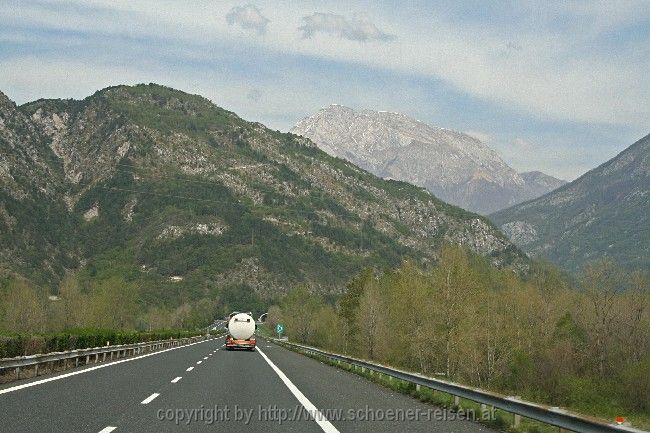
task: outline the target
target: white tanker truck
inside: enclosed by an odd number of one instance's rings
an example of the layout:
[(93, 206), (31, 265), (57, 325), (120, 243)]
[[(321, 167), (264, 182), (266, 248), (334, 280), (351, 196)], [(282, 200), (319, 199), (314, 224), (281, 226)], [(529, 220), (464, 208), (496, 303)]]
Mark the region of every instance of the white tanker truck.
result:
[(226, 327), (228, 334), (225, 341), (225, 346), (227, 350), (231, 350), (237, 348), (247, 349), (253, 351), (255, 350), (256, 342), (255, 334), (256, 324), (251, 313), (241, 313), (233, 312), (228, 316)]

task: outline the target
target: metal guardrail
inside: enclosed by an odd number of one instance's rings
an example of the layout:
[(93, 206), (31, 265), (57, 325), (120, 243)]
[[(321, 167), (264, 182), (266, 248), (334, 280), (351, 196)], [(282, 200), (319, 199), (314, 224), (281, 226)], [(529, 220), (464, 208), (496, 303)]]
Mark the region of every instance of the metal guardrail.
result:
[(342, 362), (365, 369), (386, 375), (400, 380), (446, 393), (481, 404), (494, 407), (512, 413), (516, 416), (530, 418), (565, 430), (588, 433), (610, 433), (615, 432), (648, 433), (628, 426), (614, 424), (608, 424), (600, 420), (578, 415), (556, 407), (550, 407), (525, 401), (515, 397), (509, 397), (479, 389), (437, 379), (427, 377), (417, 374), (346, 356), (328, 352), (315, 348), (285, 341), (273, 339), (278, 344), (292, 347), (308, 354), (321, 356), (338, 362)]
[(68, 360), (74, 360), (74, 367), (79, 366), (81, 361), (84, 365), (99, 362), (101, 356), (101, 361), (112, 360), (156, 351), (172, 347), (176, 347), (210, 338), (210, 336), (197, 336), (195, 337), (185, 337), (177, 339), (161, 340), (121, 345), (115, 345), (91, 348), (79, 349), (70, 351), (31, 355), (12, 358), (6, 358), (0, 359), (0, 373), (4, 373), (7, 370), (14, 369), (18, 379), (20, 376), (20, 372), (22, 368), (34, 368), (34, 376), (38, 376), (39, 366), (42, 364), (50, 364), (51, 367), (56, 362), (62, 362), (64, 369), (68, 367)]

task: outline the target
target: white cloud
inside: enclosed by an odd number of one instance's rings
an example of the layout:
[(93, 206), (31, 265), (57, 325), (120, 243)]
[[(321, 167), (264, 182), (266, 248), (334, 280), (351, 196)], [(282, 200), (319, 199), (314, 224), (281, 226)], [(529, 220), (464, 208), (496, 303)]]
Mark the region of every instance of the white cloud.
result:
[(465, 135), (466, 134), (484, 143), (490, 143), (493, 139), (493, 137), (489, 134), (481, 131), (477, 131), (471, 130), (469, 131), (465, 131)]
[[(443, 82), (472, 97), (502, 105), (507, 110), (531, 114), (538, 119), (606, 123), (646, 129), (650, 111), (650, 87), (646, 78), (650, 65), (650, 48), (647, 37), (636, 35), (632, 38), (615, 37), (619, 28), (648, 21), (650, 17), (647, 0), (623, 0), (619, 2), (570, 0), (544, 3), (523, 0), (516, 5), (517, 21), (495, 24), (488, 20), (457, 20), (444, 14), (444, 4), (437, 8), (395, 10), (376, 1), (364, 11), (360, 5), (334, 1), (328, 4), (332, 11), (327, 18), (304, 21), (305, 17), (314, 17), (313, 4), (259, 0), (268, 16), (251, 20), (251, 25), (264, 22), (265, 38), (244, 38), (235, 34), (223, 17), (230, 11), (246, 8), (233, 1), (196, 0), (192, 7), (183, 2), (156, 0), (133, 2), (114, 0), (69, 0), (61, 3), (75, 8), (44, 7), (42, 2), (16, 1), (0, 2), (0, 20), (11, 24), (101, 34), (107, 37), (157, 38), (187, 45), (188, 50), (197, 49), (197, 60), (213, 58), (215, 52), (200, 49), (200, 44), (218, 41), (252, 51), (258, 49), (271, 53), (295, 55), (360, 65)], [(391, 44), (360, 44), (358, 40), (382, 40), (381, 34), (391, 36), (374, 25), (373, 21), (390, 22), (391, 32), (400, 36)], [(110, 20), (104, 15), (83, 11), (88, 5), (113, 12)], [(302, 40), (297, 29), (300, 25), (304, 35), (329, 34), (337, 38), (313, 37)], [(345, 17), (370, 13), (371, 19), (354, 20)], [(609, 45), (598, 40), (604, 33)]]
[(521, 154), (529, 156), (531, 152), (535, 152), (537, 150), (535, 145), (523, 138), (518, 137), (513, 140), (511, 148), (514, 153)]
[(343, 39), (362, 42), (373, 41), (392, 41), (396, 39), (396, 36), (381, 31), (376, 25), (366, 18), (353, 19), (349, 19), (341, 15), (330, 13), (316, 13), (303, 17), (304, 24), (298, 29), (302, 32), (303, 39), (311, 38), (318, 33), (323, 33), (336, 36)]
[(249, 4), (242, 6), (234, 6), (226, 15), (226, 21), (231, 26), (238, 25), (244, 29), (251, 30), (255, 30), (260, 35), (264, 34), (267, 30), (267, 26), (270, 21), (267, 17), (265, 17), (257, 7), (251, 4)]
[(263, 96), (263, 92), (261, 89), (257, 88), (253, 88), (246, 95), (248, 100), (256, 103), (260, 101)]

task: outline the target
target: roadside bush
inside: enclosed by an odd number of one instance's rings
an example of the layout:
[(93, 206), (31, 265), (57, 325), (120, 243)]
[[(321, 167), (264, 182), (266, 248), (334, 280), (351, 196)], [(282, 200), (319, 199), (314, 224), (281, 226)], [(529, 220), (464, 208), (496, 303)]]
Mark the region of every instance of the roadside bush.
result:
[(130, 344), (141, 342), (187, 337), (197, 335), (197, 331), (164, 330), (152, 332), (144, 332), (118, 331), (99, 329), (76, 329), (67, 332), (44, 334), (22, 334), (0, 335), (0, 358), (6, 358), (44, 353), (66, 351), (107, 345)]

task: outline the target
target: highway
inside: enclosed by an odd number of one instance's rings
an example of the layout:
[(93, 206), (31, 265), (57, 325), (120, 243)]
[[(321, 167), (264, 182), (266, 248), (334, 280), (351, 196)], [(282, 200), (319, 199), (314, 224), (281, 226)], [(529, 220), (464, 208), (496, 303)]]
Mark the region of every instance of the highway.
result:
[(449, 432), (466, 433), (490, 430), (479, 424), (468, 421), (441, 419), (442, 410), (395, 392), (348, 372), (324, 364), (261, 339), (256, 352), (223, 350), (223, 337), (141, 356), (69, 370), (62, 373), (9, 383), (0, 387), (0, 433), (39, 432), (163, 432), (174, 431), (197, 432), (324, 432)]

